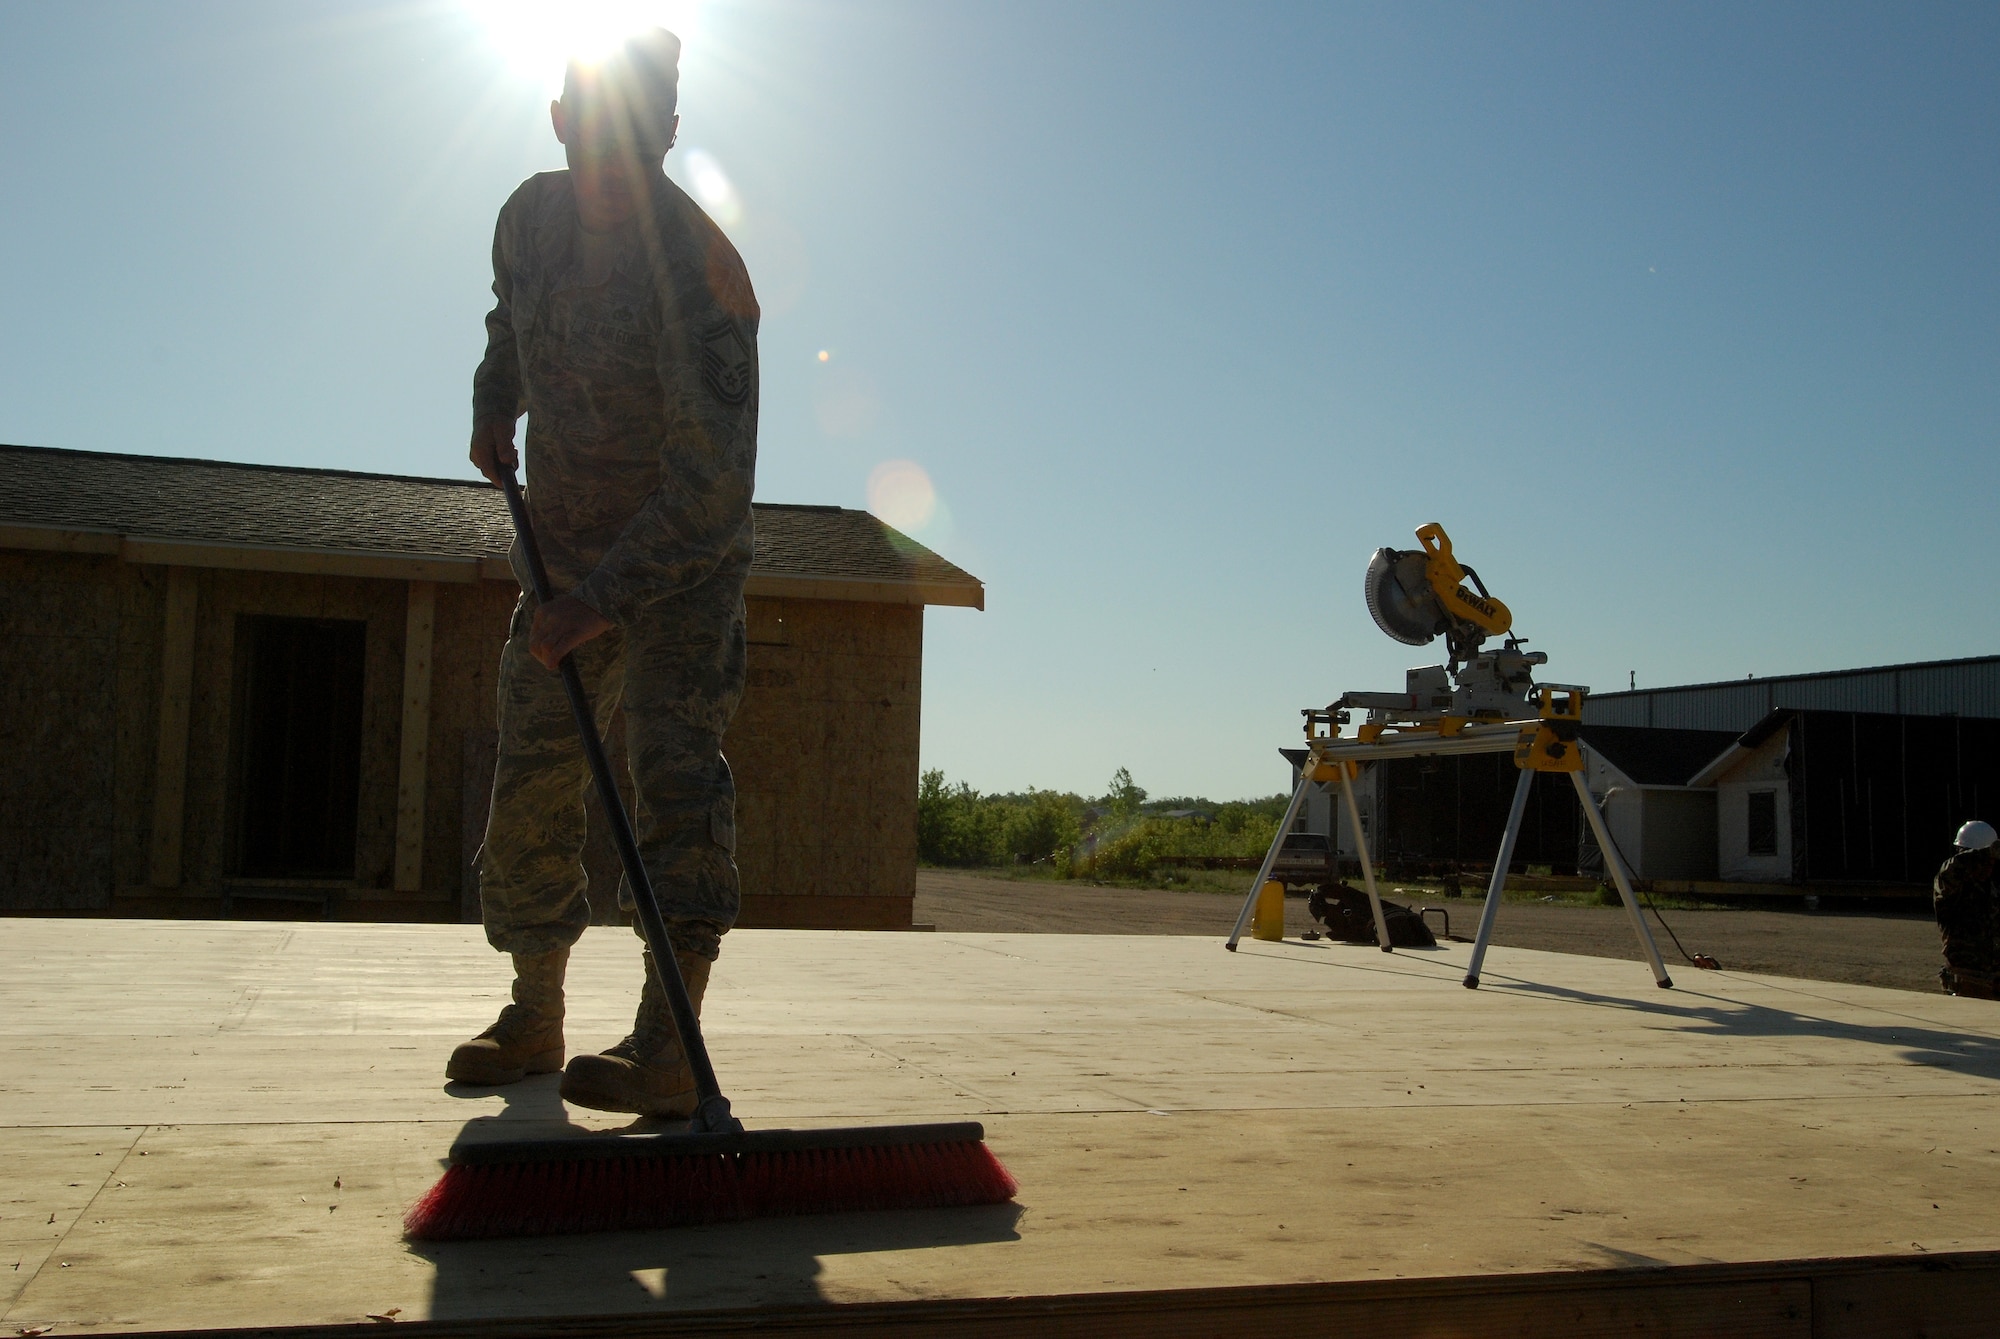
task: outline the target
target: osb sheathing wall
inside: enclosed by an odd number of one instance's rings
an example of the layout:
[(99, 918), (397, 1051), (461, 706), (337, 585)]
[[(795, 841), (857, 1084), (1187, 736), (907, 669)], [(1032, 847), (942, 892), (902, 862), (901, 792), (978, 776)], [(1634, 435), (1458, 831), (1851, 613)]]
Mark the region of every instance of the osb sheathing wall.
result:
[[(753, 598), (747, 601), (749, 648), (746, 694), (723, 745), (737, 784), (737, 856), (744, 898), (740, 924), (747, 927), (885, 928), (909, 926), (917, 862), (915, 808), (919, 761), (922, 637), (922, 607), (846, 602)], [(619, 867), (594, 800), (589, 803), (591, 839), (586, 858), (594, 920), (615, 924)], [(622, 786), (625, 780), (621, 716), (610, 723), (608, 751)]]
[(738, 856), (745, 893), (743, 924), (854, 928), (909, 925), (915, 889), (923, 607), (805, 600), (752, 600), (749, 682), (742, 707), (724, 745), (739, 781)]
[(388, 886), (394, 847), (404, 601), (400, 583), (353, 579), (207, 570), (199, 572), (193, 687), (189, 727), (188, 771), (184, 813), (183, 880), (191, 892), (213, 893), (230, 874), (231, 845), (237, 834), (231, 804), (238, 619), (247, 614), (366, 622), (359, 796), (354, 881), (356, 889), (373, 890)]
[(121, 762), (131, 766), (121, 705), (132, 657), (124, 654), (119, 632), (131, 623), (131, 608), (147, 604), (146, 592), (135, 583), (119, 582), (120, 566), (114, 559), (0, 552), (0, 906), (82, 911), (106, 907), (113, 877), (113, 794)]
[[(468, 776), (464, 763), (492, 728), (495, 666), (516, 590), (507, 582), (437, 584), (421, 890), (393, 891), (407, 583), (395, 581), (199, 569), (180, 884), (149, 885), (167, 570), (105, 556), (0, 552), (0, 788), (0, 909), (214, 915), (232, 872), (232, 736), (239, 615), (361, 619), (367, 624), (361, 780), (355, 883), (333, 902), (333, 915), (364, 919), (456, 919), (465, 882), (465, 819), (481, 810), (491, 771)], [(737, 778), (745, 925), (907, 926), (914, 889), (922, 607), (822, 601), (751, 599), (749, 686), (725, 746)], [(608, 846), (592, 843), (592, 901), (608, 914), (617, 874)]]
[(229, 879), (233, 843), (232, 738), (239, 614), (360, 620), (366, 624), (361, 774), (354, 887), (340, 899), (336, 915), (446, 920), (456, 913), (461, 739), (469, 726), (491, 721), (492, 673), (515, 592), (504, 583), (440, 584), (437, 598), (422, 892), (392, 892), (400, 738), (407, 583), (397, 581), (192, 569), (197, 591), (179, 882), (163, 888), (149, 883), (168, 569), (105, 556), (0, 552), (0, 752), (9, 762), (0, 772), (0, 910), (93, 911), (118, 910), (152, 914), (212, 914)]
[[(492, 719), (493, 677), (515, 591), (501, 583), (437, 584), (428, 735), (421, 889), (398, 892), (393, 887), (400, 754), (408, 583), (399, 581), (204, 570), (199, 573), (195, 679), (191, 715), (182, 884), (188, 895), (215, 899), (231, 874), (232, 810), (230, 790), (237, 631), (243, 615), (360, 620), (366, 623), (359, 804), (353, 889), (336, 902), (335, 915), (354, 919), (455, 919), (456, 911), (461, 740), (466, 731)], [(142, 827), (150, 823), (149, 785), (136, 816)], [(159, 897), (162, 890), (120, 887), (126, 897)], [(145, 880), (142, 861), (131, 883)]]
[[(463, 796), (468, 782), (464, 770), (467, 734), (491, 734), (496, 711), (496, 681), (500, 657), (519, 592), (511, 582), (482, 581), (473, 585), (437, 585), (427, 775), (422, 885), (427, 899), (435, 899), (426, 917), (459, 921), (463, 857), (461, 838)], [(490, 770), (475, 780), (481, 813), (492, 783)]]

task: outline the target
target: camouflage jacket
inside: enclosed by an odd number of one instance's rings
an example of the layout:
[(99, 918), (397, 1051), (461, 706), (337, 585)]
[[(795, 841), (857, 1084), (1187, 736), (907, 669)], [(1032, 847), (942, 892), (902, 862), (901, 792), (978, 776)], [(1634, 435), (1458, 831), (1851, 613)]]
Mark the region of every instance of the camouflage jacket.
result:
[(1942, 935), (1944, 957), (1950, 966), (1987, 975), (2000, 974), (2000, 938), (1996, 938), (2000, 917), (1996, 917), (1993, 856), (1987, 851), (1957, 853), (1942, 866), (1934, 882), (1934, 913)]
[[(614, 623), (628, 623), (653, 601), (697, 585), (721, 568), (746, 572), (755, 542), (751, 513), (759, 391), (756, 345), (759, 312), (745, 267), (720, 229), (664, 175), (637, 219), (612, 234), (588, 234), (581, 228), (567, 171), (530, 177), (499, 211), (493, 250), (495, 307), (487, 317), (488, 346), (474, 378), (474, 421), (527, 412), (526, 464), (528, 508), (556, 591), (571, 591)], [(527, 572), (517, 543), (512, 565), (526, 588)]]

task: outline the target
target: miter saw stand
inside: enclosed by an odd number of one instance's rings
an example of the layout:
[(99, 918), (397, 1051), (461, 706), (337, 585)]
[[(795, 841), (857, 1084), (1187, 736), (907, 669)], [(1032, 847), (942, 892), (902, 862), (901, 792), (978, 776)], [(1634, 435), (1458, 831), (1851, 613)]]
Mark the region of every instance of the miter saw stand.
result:
[[(1520, 772), (1463, 984), (1475, 990), (1537, 772), (1567, 772), (1658, 986), (1673, 985), (1640, 911), (1628, 873), (1584, 779), (1584, 746), (1579, 734), (1585, 687), (1532, 683), (1532, 669), (1548, 660), (1542, 652), (1525, 652), (1511, 632), (1511, 612), (1485, 590), (1476, 573), (1458, 563), (1442, 527), (1432, 523), (1416, 531), (1422, 550), (1378, 549), (1367, 574), (1366, 593), (1371, 616), (1388, 636), (1414, 646), (1445, 635), (1451, 663), (1408, 670), (1405, 693), (1347, 693), (1324, 710), (1306, 709), (1307, 756), (1282, 819), (1225, 947), (1234, 952), (1311, 787), (1338, 781), (1382, 952), (1393, 952), (1353, 786), (1361, 764), (1400, 758), (1511, 752)], [(1339, 735), (1356, 708), (1369, 712), (1353, 738)], [(1481, 650), (1489, 635), (1506, 637), (1502, 650)]]
[[(1382, 952), (1393, 952), (1353, 786), (1361, 764), (1398, 758), (1512, 752), (1520, 771), (1463, 984), (1476, 990), (1536, 773), (1567, 772), (1658, 986), (1670, 989), (1673, 984), (1639, 908), (1631, 881), (1583, 777), (1583, 747), (1576, 735), (1585, 689), (1564, 685), (1540, 685), (1537, 718), (1524, 722), (1445, 722), (1442, 728), (1383, 731), (1370, 738), (1341, 738), (1336, 731), (1347, 715), (1337, 704), (1324, 711), (1307, 711), (1308, 755), (1300, 770), (1299, 782), (1225, 947), (1235, 952), (1263, 886), (1311, 788), (1337, 781), (1350, 825)], [(1317, 734), (1320, 724), (1330, 726), (1332, 734)]]

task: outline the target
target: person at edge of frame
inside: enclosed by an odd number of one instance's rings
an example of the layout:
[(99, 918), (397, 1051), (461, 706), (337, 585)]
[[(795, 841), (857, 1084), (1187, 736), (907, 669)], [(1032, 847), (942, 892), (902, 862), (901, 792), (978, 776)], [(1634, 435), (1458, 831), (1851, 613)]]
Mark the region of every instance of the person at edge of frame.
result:
[(1934, 913), (1941, 935), (1945, 966), (1939, 970), (1940, 981), (1947, 993), (1983, 999), (2000, 999), (2000, 909), (1995, 906), (1994, 876), (2000, 851), (1993, 825), (1976, 819), (1963, 824), (1955, 838), (1955, 853), (1942, 865), (1934, 881)]
[(474, 378), (471, 462), (493, 483), (516, 462), (515, 423), (526, 412), (526, 502), (557, 597), (538, 607), (518, 539), (510, 560), (522, 587), (498, 674), (498, 756), (478, 879), (487, 940), (513, 958), (513, 1000), (486, 1031), (455, 1049), (445, 1071), (451, 1081), (498, 1085), (562, 1068), (561, 1097), (592, 1109), (685, 1119), (695, 1108), (694, 1084), (647, 949), (633, 1032), (605, 1053), (564, 1059), (564, 977), (570, 949), (590, 921), (584, 868), (586, 763), (556, 666), (573, 653), (602, 728), (622, 701), (637, 843), (666, 920), (675, 961), (698, 1012), (722, 938), (739, 913), (732, 776), (720, 747), (745, 679), (744, 585), (755, 547), (752, 514), (758, 396), (757, 305), (743, 262), (717, 226), (662, 171), (677, 132), (678, 37), (657, 28), (631, 38), (599, 63), (571, 62), (550, 116), (569, 169), (530, 177), (499, 211), (487, 349)]

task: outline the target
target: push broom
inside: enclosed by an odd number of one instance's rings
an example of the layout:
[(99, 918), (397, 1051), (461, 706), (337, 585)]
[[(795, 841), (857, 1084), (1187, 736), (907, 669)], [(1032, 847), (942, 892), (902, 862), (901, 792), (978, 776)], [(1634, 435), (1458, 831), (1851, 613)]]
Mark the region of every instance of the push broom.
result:
[[(451, 1149), (446, 1173), (405, 1215), (407, 1236), (430, 1241), (649, 1228), (812, 1213), (966, 1206), (1005, 1202), (1018, 1185), (983, 1142), (984, 1128), (977, 1122), (849, 1128), (746, 1130), (721, 1090), (670, 944), (667, 929), (609, 766), (574, 658), (565, 655), (559, 668), (591, 772), (635, 903), (638, 920), (696, 1085), (697, 1107), (686, 1131), (460, 1143)], [(512, 469), (508, 467), (501, 481), (539, 602), (552, 599), (546, 569)]]

